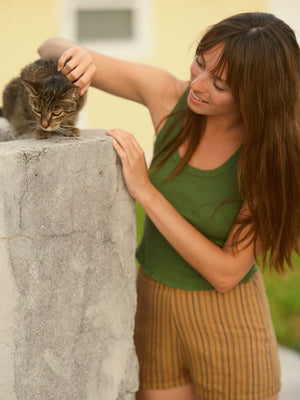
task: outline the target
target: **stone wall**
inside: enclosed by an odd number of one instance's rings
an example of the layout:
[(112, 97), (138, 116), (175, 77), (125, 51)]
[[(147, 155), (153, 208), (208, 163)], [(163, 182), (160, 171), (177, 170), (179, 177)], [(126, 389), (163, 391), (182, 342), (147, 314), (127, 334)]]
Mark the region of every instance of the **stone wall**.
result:
[(135, 223), (134, 202), (128, 194), (123, 181), (120, 164), (111, 145), (111, 139), (105, 136), (104, 131), (83, 131), (79, 138), (67, 138), (54, 136), (47, 140), (19, 140), (0, 143), (0, 342), (0, 400), (133, 400), (138, 386), (138, 368), (133, 342), (133, 330), (136, 301), (135, 280)]

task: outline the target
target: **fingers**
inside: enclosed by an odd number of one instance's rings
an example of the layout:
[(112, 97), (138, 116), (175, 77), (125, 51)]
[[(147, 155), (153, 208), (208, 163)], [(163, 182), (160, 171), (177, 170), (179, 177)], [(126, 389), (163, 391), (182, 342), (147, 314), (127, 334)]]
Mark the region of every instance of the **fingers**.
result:
[(96, 67), (93, 62), (92, 58), (87, 51), (83, 48), (76, 46), (74, 46), (63, 53), (58, 62), (58, 71), (60, 71), (66, 76), (68, 80), (72, 82), (77, 86), (81, 88), (81, 95), (85, 93), (88, 89), (91, 83), (93, 77), (96, 71)]
[(88, 85), (87, 85), (83, 88), (81, 89), (80, 94), (81, 95), (85, 94), (87, 92), (90, 85), (89, 83)]
[(145, 155), (143, 150), (136, 140), (134, 136), (130, 133), (123, 130), (118, 129), (114, 129), (106, 132), (108, 136), (114, 137), (113, 145), (119, 156), (122, 162), (123, 166), (131, 167), (131, 168), (137, 165), (141, 168), (146, 164), (145, 159)]
[(127, 136), (127, 141), (125, 135), (127, 134), (127, 132), (119, 130), (113, 130), (105, 132), (107, 135), (112, 137), (113, 139), (112, 145), (120, 158), (123, 168), (127, 168), (126, 169), (131, 167), (132, 161), (135, 157), (127, 143), (128, 137), (129, 139), (129, 133)]
[(82, 89), (82, 90), (87, 91), (87, 90), (91, 84), (91, 82), (96, 70), (96, 68), (93, 64), (89, 69), (84, 72), (78, 79), (74, 81), (74, 84)]
[(120, 158), (122, 165), (123, 176), (129, 193), (134, 199), (138, 200), (142, 198), (143, 194), (147, 192), (152, 185), (148, 176), (148, 170), (145, 159), (144, 152), (132, 134), (119, 129), (114, 129), (105, 133), (113, 138), (113, 146)]
[(64, 52), (61, 56), (58, 61), (58, 71), (62, 71), (67, 61), (73, 57), (77, 51), (77, 46), (74, 46)]
[(122, 163), (126, 162), (126, 157), (127, 159), (126, 153), (119, 143), (114, 139), (112, 143), (114, 148), (122, 161)]
[(114, 130), (106, 131), (107, 135), (113, 137), (122, 149), (129, 157), (134, 158), (140, 157), (141, 155), (144, 156), (144, 152), (143, 150), (136, 140), (134, 136), (130, 133), (120, 129), (112, 129)]
[(112, 130), (105, 131), (107, 135), (112, 137), (118, 141), (120, 145), (126, 146), (128, 143), (133, 144), (140, 148), (134, 136), (130, 133), (121, 129), (112, 129)]

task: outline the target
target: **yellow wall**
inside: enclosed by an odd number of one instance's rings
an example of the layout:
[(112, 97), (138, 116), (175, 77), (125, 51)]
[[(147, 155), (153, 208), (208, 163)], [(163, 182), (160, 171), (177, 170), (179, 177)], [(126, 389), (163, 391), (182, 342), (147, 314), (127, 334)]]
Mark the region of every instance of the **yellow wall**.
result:
[[(189, 79), (189, 66), (193, 57), (194, 45), (202, 30), (223, 18), (239, 12), (254, 11), (266, 11), (268, 7), (267, 0), (213, 0), (209, 1), (195, 0), (152, 0), (154, 9), (153, 40), (153, 53), (147, 58), (140, 59), (139, 61), (152, 64), (167, 69), (177, 76), (183, 79)], [(0, 0), (0, 38), (1, 64), (0, 85), (1, 91), (9, 80), (17, 75), (25, 64), (35, 60), (38, 56), (36, 50), (40, 43), (48, 37), (59, 34), (60, 3), (64, 0)], [(97, 90), (90, 89), (88, 99), (87, 109), (86, 128), (123, 128), (134, 133), (147, 153), (151, 151), (153, 140), (153, 131), (150, 118), (147, 111), (144, 107), (131, 102), (101, 93)]]
[[(210, 25), (217, 22), (223, 18), (239, 12), (254, 11), (267, 11), (267, 0), (213, 0), (209, 1), (195, 0), (154, 0), (154, 57), (140, 61), (150, 63), (168, 70), (181, 79), (189, 79), (189, 67), (193, 57), (194, 46), (192, 46), (199, 37), (201, 31)], [(92, 127), (122, 128), (133, 132), (147, 153), (151, 152), (154, 133), (147, 110), (142, 106), (106, 95), (94, 90), (90, 94), (90, 123)]]
[(57, 24), (56, 1), (50, 0), (0, 0), (0, 43), (1, 63), (0, 84), (1, 92), (6, 82), (19, 74), (20, 69), (26, 64), (39, 58), (36, 50), (38, 46), (45, 38), (57, 34)]

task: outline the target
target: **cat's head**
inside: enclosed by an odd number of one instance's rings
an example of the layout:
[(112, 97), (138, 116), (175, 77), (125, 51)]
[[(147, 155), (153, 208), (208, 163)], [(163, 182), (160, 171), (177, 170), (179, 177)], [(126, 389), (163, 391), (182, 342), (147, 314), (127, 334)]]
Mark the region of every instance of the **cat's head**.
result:
[(75, 85), (62, 76), (52, 76), (52, 77), (40, 80), (31, 81), (27, 80), (21, 80), (28, 96), (28, 101), (30, 109), (41, 129), (49, 131), (54, 131), (63, 126), (65, 121), (70, 124), (71, 120), (75, 123), (79, 111), (84, 104), (85, 96), (80, 96), (80, 88)]

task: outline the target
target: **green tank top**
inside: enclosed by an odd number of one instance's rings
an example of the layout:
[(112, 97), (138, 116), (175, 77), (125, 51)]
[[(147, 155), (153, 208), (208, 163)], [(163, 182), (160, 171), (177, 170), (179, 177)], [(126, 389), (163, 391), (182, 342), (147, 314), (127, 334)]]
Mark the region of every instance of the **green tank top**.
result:
[[(150, 169), (149, 176), (152, 183), (186, 220), (190, 223), (199, 231), (218, 246), (223, 247), (232, 226), (240, 210), (242, 202), (239, 198), (237, 175), (237, 167), (241, 149), (239, 149), (224, 164), (213, 170), (201, 170), (188, 165), (173, 179), (165, 181), (180, 161), (180, 156), (177, 150), (157, 172)], [(136, 256), (145, 273), (154, 279), (170, 287), (188, 290), (213, 290), (213, 286), (190, 265), (185, 261), (160, 233), (146, 214), (142, 238), (136, 252)], [(158, 152), (163, 138), (174, 120), (173, 114), (167, 120), (164, 126), (157, 136), (154, 147), (154, 155)], [(186, 107), (187, 90), (175, 106), (174, 112)], [(172, 129), (167, 139), (168, 142), (178, 133), (182, 126), (183, 120)], [(257, 270), (255, 263), (241, 282), (247, 282)], [(224, 200), (237, 199), (234, 201), (230, 201), (220, 205)]]

